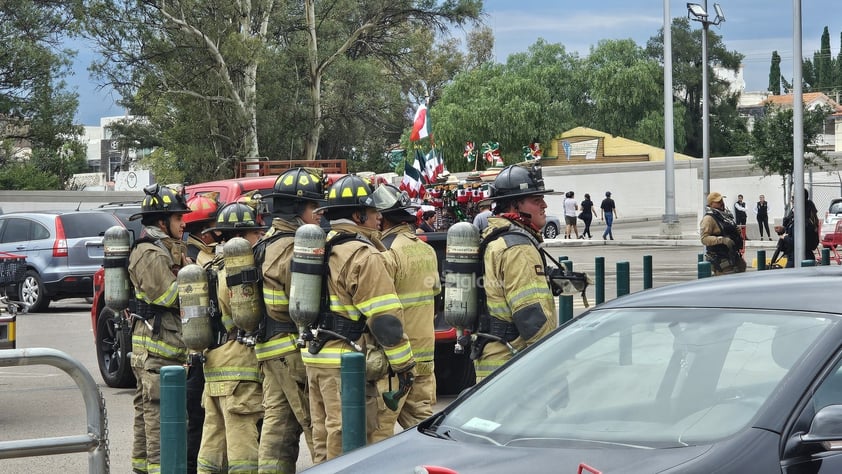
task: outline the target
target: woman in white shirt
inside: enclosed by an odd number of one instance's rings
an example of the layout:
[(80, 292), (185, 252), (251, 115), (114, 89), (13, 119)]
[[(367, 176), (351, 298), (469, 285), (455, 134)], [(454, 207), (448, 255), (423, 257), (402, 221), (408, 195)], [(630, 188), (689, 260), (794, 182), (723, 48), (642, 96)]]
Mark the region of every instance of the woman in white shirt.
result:
[(574, 197), (574, 191), (568, 191), (565, 195), (565, 199), (563, 203), (566, 228), (565, 231), (565, 239), (570, 239), (572, 234), (575, 234), (576, 238), (580, 239), (577, 226), (578, 203)]

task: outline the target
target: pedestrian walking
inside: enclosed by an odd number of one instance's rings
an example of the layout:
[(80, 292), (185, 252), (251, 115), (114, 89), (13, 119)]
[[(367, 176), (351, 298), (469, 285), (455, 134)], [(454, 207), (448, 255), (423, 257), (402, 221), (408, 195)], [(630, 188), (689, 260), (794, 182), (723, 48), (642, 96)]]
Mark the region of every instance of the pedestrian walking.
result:
[(134, 399), (134, 439), (132, 449), (132, 473), (157, 473), (161, 470), (160, 419), (160, 369), (166, 366), (183, 366), (187, 361), (187, 348), (183, 340), (176, 276), (180, 268), (189, 263), (186, 246), (182, 239), (184, 230), (183, 215), (191, 212), (185, 201), (182, 189), (154, 184), (145, 188), (140, 212), (131, 216), (130, 220), (140, 219), (144, 227), (129, 256), (129, 277), (134, 288), (137, 306), (133, 321), (131, 357), (130, 361), (137, 383)]
[(571, 239), (574, 234), (578, 240), (579, 236), (577, 225), (578, 213), (579, 208), (574, 196), (574, 191), (568, 191), (563, 202), (565, 221), (565, 239)]
[(602, 238), (605, 240), (610, 237), (610, 240), (614, 240), (613, 232), (612, 228), (614, 219), (618, 217), (615, 201), (611, 198), (612, 194), (610, 191), (605, 191), (605, 197), (600, 204), (601, 214), (601, 219), (603, 219), (606, 225)]
[(598, 216), (594, 208), (594, 204), (589, 194), (585, 192), (584, 199), (580, 205), (581, 212), (580, 210), (579, 218), (584, 222), (585, 226), (580, 238), (586, 238), (591, 239), (592, 235), (590, 229), (591, 224), (594, 216)]

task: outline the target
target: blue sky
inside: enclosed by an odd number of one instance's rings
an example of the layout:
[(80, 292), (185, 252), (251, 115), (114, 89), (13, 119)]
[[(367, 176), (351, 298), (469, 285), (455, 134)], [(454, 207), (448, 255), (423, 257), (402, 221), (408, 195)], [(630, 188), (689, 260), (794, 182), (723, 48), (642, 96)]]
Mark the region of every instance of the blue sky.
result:
[[(641, 46), (663, 26), (664, 2), (655, 0), (593, 0), (589, 1), (557, 0), (484, 0), (487, 24), (494, 29), (496, 59), (503, 63), (509, 54), (525, 50), (539, 38), (565, 45), (566, 49), (584, 55), (601, 39), (632, 39)], [(793, 39), (793, 2), (789, 0), (720, 0), (720, 4), (727, 20), (719, 26), (710, 27), (724, 38), (727, 48), (744, 54), (744, 77), (748, 91), (766, 90), (771, 54), (776, 49), (782, 57), (782, 75), (792, 78)], [(115, 104), (116, 94), (108, 88), (98, 89), (98, 85), (89, 75), (86, 69), (95, 53), (82, 45), (71, 45), (79, 50), (72, 77), (68, 78), (69, 86), (80, 94), (80, 105), (76, 121), (86, 125), (99, 125), (99, 117), (121, 115), (125, 112)], [(802, 39), (804, 56), (810, 57), (818, 49), (823, 28), (829, 28), (833, 56), (839, 52), (842, 29), (842, 3), (838, 0), (802, 0)], [(669, 0), (671, 17), (687, 16), (686, 1)], [(707, 5), (712, 14), (714, 1), (710, 1)], [(694, 0), (702, 5), (705, 0)]]

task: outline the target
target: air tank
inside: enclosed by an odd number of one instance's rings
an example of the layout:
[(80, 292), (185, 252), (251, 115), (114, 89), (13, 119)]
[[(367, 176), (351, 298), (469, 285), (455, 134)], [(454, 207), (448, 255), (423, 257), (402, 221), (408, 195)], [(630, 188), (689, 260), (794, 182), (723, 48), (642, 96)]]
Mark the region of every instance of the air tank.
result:
[(106, 230), (103, 238), (104, 256), (104, 301), (106, 306), (118, 312), (125, 310), (128, 306), (131, 295), (131, 286), (128, 271), (128, 259), (131, 248), (131, 240), (129, 232), (126, 228), (120, 225), (115, 225)]
[[(260, 298), (258, 275), (259, 271), (255, 265), (252, 247), (249, 241), (240, 237), (234, 237), (226, 242), (223, 247), (224, 265), (227, 277), (231, 316), (236, 326), (248, 332), (256, 331), (262, 318), (262, 310)], [(230, 281), (238, 276), (242, 276), (242, 283), (233, 286)]]
[[(289, 313), (291, 318), (299, 328), (299, 334), (303, 336), (307, 334), (309, 326), (317, 320), (320, 308), (323, 276), (325, 271), (325, 245), (326, 237), (324, 231), (318, 226), (314, 224), (305, 224), (298, 228), (295, 234), (293, 257), (291, 265), (291, 284), (289, 298)], [(301, 336), (298, 342), (299, 346), (303, 346), (304, 341)]]
[(207, 273), (199, 264), (189, 264), (178, 270), (177, 279), (183, 340), (191, 352), (201, 352), (209, 347), (213, 341), (213, 332), (209, 310), (209, 293)]
[(444, 313), (445, 321), (457, 330), (457, 341), (454, 351), (461, 354), (465, 348), (458, 342), (464, 334), (464, 329), (475, 328), (478, 316), (478, 291), (477, 286), (480, 267), (480, 257), (479, 253), (480, 237), (479, 229), (471, 223), (465, 222), (459, 222), (448, 228), (444, 273), (445, 282), (444, 287)]

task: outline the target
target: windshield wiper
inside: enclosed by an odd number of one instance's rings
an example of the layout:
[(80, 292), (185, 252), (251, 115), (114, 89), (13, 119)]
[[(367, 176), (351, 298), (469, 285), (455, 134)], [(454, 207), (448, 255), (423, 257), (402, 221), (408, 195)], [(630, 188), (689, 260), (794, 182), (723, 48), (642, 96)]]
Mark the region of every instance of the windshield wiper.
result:
[(454, 440), (450, 434), (450, 430), (447, 430), (440, 432), (437, 427), (431, 427), (420, 430), (422, 434), (428, 435), (439, 439)]

